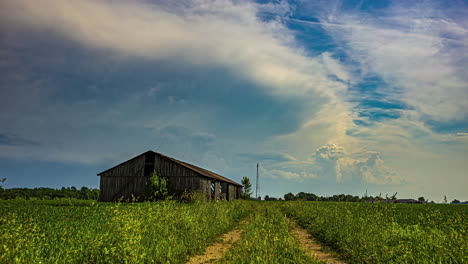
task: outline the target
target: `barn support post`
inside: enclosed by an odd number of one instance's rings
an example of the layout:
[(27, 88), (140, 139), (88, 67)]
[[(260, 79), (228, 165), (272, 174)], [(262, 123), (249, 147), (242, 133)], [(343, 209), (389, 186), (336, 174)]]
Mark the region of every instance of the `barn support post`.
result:
[(218, 181), (213, 182), (215, 183), (215, 187), (214, 198), (215, 200), (219, 200), (220, 192), (220, 182)]

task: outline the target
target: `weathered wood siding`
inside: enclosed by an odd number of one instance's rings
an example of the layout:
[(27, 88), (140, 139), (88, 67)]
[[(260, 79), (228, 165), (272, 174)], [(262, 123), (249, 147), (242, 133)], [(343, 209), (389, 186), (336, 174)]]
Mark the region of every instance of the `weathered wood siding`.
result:
[(141, 155), (108, 171), (101, 174), (100, 183), (100, 201), (114, 201), (121, 198), (126, 199), (131, 199), (132, 194), (136, 197), (143, 194), (145, 190), (148, 177), (146, 177), (144, 169), (145, 167), (145, 155)]
[(234, 185), (230, 184), (229, 183), (228, 190), (228, 200), (231, 200), (238, 199), (237, 194), (237, 188), (239, 188)]
[(108, 177), (129, 176), (144, 176), (145, 155), (141, 155), (133, 159), (119, 165), (113, 168), (112, 169), (102, 173), (100, 176)]
[(176, 163), (171, 160), (161, 156), (157, 155), (155, 155), (154, 159), (155, 169), (159, 175), (167, 177), (200, 177), (200, 174), (181, 165)]
[(210, 197), (211, 195), (211, 185), (212, 179), (207, 178), (203, 177), (204, 178), (200, 178), (200, 185), (199, 190), (207, 195), (207, 197)]
[(186, 191), (194, 190), (198, 190), (202, 191), (203, 187), (203, 178), (200, 174), (189, 169), (171, 160), (161, 156), (155, 154), (154, 161), (154, 168), (159, 176), (166, 177), (168, 180), (170, 193), (177, 196), (179, 196)]
[(120, 199), (127, 200), (132, 199), (132, 193), (134, 197), (137, 198), (145, 193), (148, 179), (148, 177), (132, 176), (106, 177), (102, 176), (100, 180), (101, 187), (100, 192), (100, 201), (115, 201)]

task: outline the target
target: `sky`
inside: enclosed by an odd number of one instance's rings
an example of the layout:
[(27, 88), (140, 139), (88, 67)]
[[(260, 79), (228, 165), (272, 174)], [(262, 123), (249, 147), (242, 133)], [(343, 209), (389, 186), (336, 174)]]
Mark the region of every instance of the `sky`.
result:
[(7, 178), (4, 188), (78, 186), (99, 187), (98, 173), (150, 149), (213, 171), (238, 182), (246, 175), (255, 186), (256, 163), (260, 164), (260, 196), (282, 197), (286, 193), (308, 192), (324, 196), (342, 193), (356, 195), (391, 195), (397, 192), (399, 198), (415, 198), (423, 196), (430, 200), (468, 199), (468, 1), (350, 1), (318, 0), (314, 1), (146, 0), (41, 0), (2, 0), (0, 6), (0, 178)]

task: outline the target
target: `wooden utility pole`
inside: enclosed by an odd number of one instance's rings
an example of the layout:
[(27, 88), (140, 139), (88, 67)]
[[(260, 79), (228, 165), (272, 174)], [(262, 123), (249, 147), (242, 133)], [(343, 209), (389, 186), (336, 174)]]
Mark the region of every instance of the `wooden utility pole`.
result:
[(260, 190), (259, 181), (259, 165), (257, 162), (257, 168), (256, 183), (256, 199), (260, 198), (259, 197), (259, 192), (260, 194), (259, 188)]

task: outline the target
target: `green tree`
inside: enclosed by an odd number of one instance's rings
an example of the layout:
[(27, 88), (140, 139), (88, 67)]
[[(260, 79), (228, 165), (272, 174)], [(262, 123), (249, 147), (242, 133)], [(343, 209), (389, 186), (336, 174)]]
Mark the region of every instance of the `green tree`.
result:
[(79, 198), (84, 200), (88, 200), (90, 197), (90, 189), (88, 187), (82, 186), (82, 187), (79, 191), (79, 196), (80, 194)]
[(420, 197), (419, 196), (418, 201), (425, 202), (426, 202), (425, 198), (424, 197)]
[(4, 179), (0, 179), (0, 195), (0, 199), (4, 199), (4, 198), (3, 190), (4, 192), (3, 187), (1, 184), (2, 183), (6, 181), (6, 178), (2, 178)]
[(166, 178), (164, 177), (159, 176), (155, 170), (154, 170), (149, 179), (148, 194), (147, 199), (150, 200), (160, 200), (168, 198), (168, 183)]
[[(0, 183), (2, 183), (6, 181), (6, 178), (2, 178), (4, 179), (0, 179)], [(4, 188), (2, 187), (4, 186), (0, 185), (0, 190)]]
[(242, 198), (247, 199), (249, 199), (251, 197), (252, 193), (252, 185), (249, 178), (244, 176), (242, 179), (241, 184), (243, 185), (243, 189)]
[(295, 195), (290, 192), (284, 195), (284, 200), (288, 201), (295, 200), (296, 196), (295, 198)]

